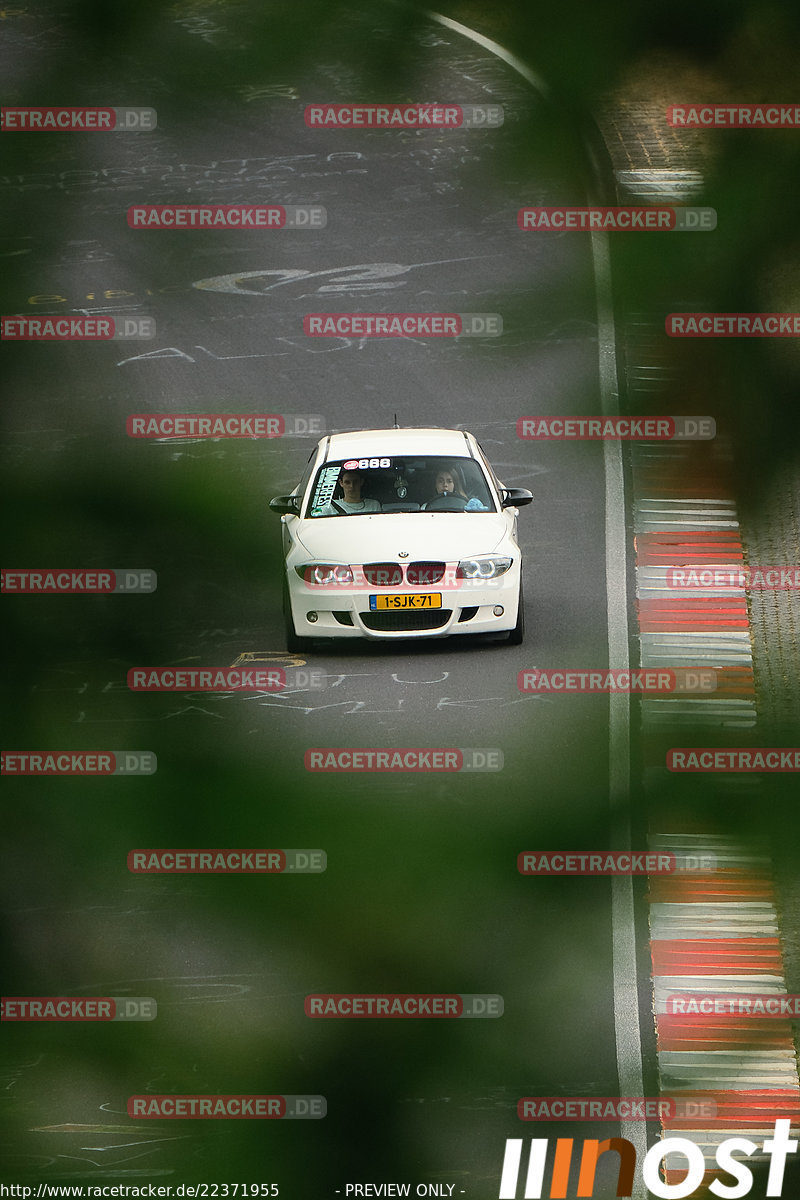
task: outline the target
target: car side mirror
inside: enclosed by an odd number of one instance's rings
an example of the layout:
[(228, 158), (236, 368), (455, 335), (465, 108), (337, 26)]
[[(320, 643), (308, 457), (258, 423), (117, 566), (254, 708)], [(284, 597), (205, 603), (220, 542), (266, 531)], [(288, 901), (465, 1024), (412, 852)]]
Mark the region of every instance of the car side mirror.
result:
[(269, 508), (274, 512), (279, 514), (298, 515), (299, 509), (298, 507), (299, 499), (296, 495), (283, 495), (272, 498), (269, 503)]
[(503, 490), (501, 497), (501, 507), (504, 509), (510, 507), (520, 507), (528, 504), (533, 501), (533, 495), (529, 490), (521, 488), (509, 488)]

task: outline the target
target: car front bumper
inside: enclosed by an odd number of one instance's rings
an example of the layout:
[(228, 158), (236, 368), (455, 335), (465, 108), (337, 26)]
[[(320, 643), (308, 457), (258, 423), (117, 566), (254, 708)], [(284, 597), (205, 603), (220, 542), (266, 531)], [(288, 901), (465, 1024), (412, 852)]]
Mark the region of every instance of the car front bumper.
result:
[[(497, 579), (486, 581), (457, 580), (457, 585), (399, 589), (352, 585), (308, 586), (293, 571), (287, 580), (293, 622), (297, 636), (309, 638), (357, 638), (386, 641), (407, 638), (432, 638), (463, 634), (501, 633), (512, 630), (516, 624), (520, 582), (520, 564), (516, 560), (510, 569)], [(416, 596), (431, 593), (441, 596), (441, 608), (371, 610), (370, 596), (397, 595), (413, 591)]]

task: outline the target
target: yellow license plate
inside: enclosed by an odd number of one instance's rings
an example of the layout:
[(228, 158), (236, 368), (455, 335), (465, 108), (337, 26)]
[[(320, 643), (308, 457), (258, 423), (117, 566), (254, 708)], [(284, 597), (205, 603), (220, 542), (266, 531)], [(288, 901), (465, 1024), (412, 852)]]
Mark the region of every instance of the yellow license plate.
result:
[(442, 597), (440, 593), (371, 595), (369, 599), (371, 610), (388, 610), (429, 609), (442, 608)]

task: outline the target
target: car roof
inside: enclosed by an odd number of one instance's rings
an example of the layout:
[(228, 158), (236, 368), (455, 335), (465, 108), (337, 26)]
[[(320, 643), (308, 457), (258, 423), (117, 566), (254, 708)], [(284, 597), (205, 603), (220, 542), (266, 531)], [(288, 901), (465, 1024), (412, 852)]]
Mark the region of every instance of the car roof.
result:
[(328, 437), (325, 459), (329, 461), (351, 458), (417, 454), (437, 455), (441, 454), (456, 457), (471, 457), (473, 453), (472, 435), (464, 431), (432, 427), (409, 427), (365, 430), (333, 434)]

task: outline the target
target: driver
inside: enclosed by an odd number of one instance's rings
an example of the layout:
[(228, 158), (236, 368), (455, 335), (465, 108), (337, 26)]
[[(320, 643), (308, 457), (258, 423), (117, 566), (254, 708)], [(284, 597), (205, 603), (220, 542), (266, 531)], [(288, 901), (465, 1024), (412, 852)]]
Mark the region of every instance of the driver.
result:
[(460, 496), (467, 500), (467, 494), (462, 487), (459, 471), (454, 467), (442, 468), (437, 475), (435, 483), (435, 495), (439, 496), (453, 494)]
[(423, 505), (423, 509), (447, 507), (447, 497), (455, 497), (463, 501), (463, 505), (459, 504), (457, 499), (452, 503), (455, 508), (465, 507), (468, 501), (468, 497), (463, 487), (460, 473), (457, 467), (453, 465), (443, 465), (438, 471), (435, 481), (435, 495)]
[(361, 497), (361, 492), (363, 477), (359, 471), (349, 470), (341, 474), (338, 481), (342, 492), (341, 498), (333, 499), (316, 514), (320, 516), (339, 515), (346, 515), (362, 513), (376, 513), (381, 511), (379, 502), (373, 499)]
[(461, 475), (457, 467), (441, 467), (435, 481), (433, 498), (434, 500), (441, 496), (460, 496), (464, 499), (468, 499), (467, 493), (462, 486)]
[[(437, 474), (435, 482), (435, 495), (422, 508), (427, 509), (433, 509), (464, 510), (469, 512), (480, 511), (487, 511), (487, 507), (477, 497), (470, 497), (468, 492), (464, 488), (460, 470), (454, 463), (440, 468)], [(454, 497), (451, 509), (446, 498), (450, 496)]]

